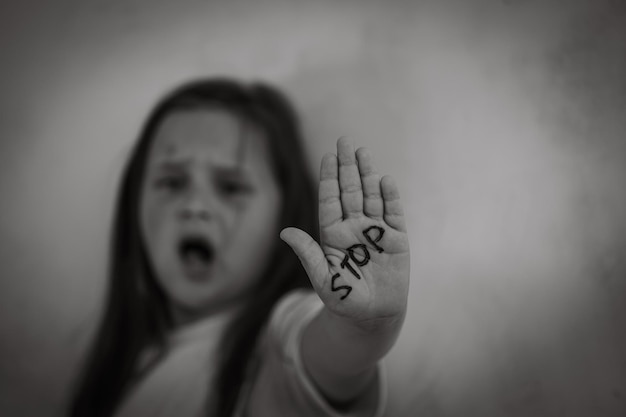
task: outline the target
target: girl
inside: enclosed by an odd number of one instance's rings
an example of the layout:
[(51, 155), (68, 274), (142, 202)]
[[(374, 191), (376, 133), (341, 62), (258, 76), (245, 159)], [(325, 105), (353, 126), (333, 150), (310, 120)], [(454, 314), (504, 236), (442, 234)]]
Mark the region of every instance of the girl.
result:
[[(116, 209), (111, 250), (110, 285), (103, 319), (84, 367), (71, 408), (71, 416), (266, 416), (381, 415), (385, 401), (385, 384), (378, 363), (395, 342), (406, 312), (409, 270), (408, 242), (397, 189), (390, 177), (379, 178), (365, 149), (354, 150), (345, 138), (337, 142), (337, 154), (327, 154), (322, 160), (318, 202), (307, 170), (296, 116), (284, 95), (264, 84), (244, 85), (228, 79), (210, 79), (189, 83), (169, 94), (150, 114), (125, 170)], [(316, 243), (318, 226), (315, 207), (319, 205), (320, 244)], [(290, 247), (277, 240), (279, 235)]]

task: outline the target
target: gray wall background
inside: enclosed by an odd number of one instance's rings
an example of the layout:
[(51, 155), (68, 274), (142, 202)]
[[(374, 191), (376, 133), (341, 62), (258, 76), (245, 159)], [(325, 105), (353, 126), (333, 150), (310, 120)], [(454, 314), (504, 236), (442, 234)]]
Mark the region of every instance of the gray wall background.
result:
[(409, 220), (412, 255), (412, 278), (409, 313), (402, 337), (386, 361), (391, 376), (389, 416), (626, 416), (626, 2), (617, 0), (327, 1), (179, 1), (4, 1), (0, 6), (0, 234), (0, 414), (4, 416), (58, 415), (67, 397), (71, 380), (98, 318), (105, 281), (107, 243), (112, 204), (121, 168), (145, 114), (166, 88), (195, 75), (220, 74), (271, 80), (284, 87), (296, 102), (305, 121), (312, 170), (341, 134), (371, 148), (381, 170), (398, 178)]

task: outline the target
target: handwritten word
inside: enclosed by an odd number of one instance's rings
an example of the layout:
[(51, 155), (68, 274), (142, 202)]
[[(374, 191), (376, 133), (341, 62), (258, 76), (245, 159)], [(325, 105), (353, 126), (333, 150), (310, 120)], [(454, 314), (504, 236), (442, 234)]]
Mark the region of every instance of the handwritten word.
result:
[[(349, 262), (350, 259), (359, 267), (367, 265), (370, 260), (370, 254), (366, 244), (355, 244), (346, 249), (348, 253), (345, 256), (340, 265), (342, 269), (348, 269), (357, 279), (361, 279), (360, 275)], [(363, 231), (363, 234), (368, 242), (380, 253), (384, 251), (382, 247), (377, 244), (381, 239), (384, 233), (384, 228), (377, 226), (371, 226)], [(340, 277), (340, 273), (335, 273), (331, 279), (331, 289), (333, 292), (341, 290), (347, 290), (340, 299), (343, 300), (349, 295), (352, 290), (352, 287), (348, 285), (335, 286), (336, 279)], [(371, 231), (379, 232), (376, 236), (372, 238)]]

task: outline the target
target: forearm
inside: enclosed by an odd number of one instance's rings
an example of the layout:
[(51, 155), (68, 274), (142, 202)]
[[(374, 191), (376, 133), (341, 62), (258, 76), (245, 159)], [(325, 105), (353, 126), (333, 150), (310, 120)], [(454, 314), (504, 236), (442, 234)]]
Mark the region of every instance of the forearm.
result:
[[(307, 233), (297, 228), (284, 228), (280, 237), (294, 249), (324, 306), (319, 315), (311, 321), (304, 331), (301, 348), (304, 367), (318, 389), (333, 404), (348, 404), (351, 411), (358, 410), (375, 386), (376, 364), (392, 347), (399, 333), (406, 312), (410, 264), (410, 254), (405, 222), (397, 186), (391, 177), (378, 175), (367, 149), (359, 148), (356, 152), (348, 139), (340, 138), (337, 142), (337, 154), (325, 154), (320, 167), (319, 210), (320, 239), (319, 244)], [(364, 416), (373, 409), (364, 407)]]
[(317, 387), (330, 402), (336, 404), (348, 404), (372, 388), (375, 381), (377, 363), (389, 350), (393, 345), (401, 328), (403, 317), (384, 319), (380, 319), (376, 322), (362, 323), (357, 324), (334, 314), (324, 307), (316, 318), (312, 320), (304, 331), (301, 348), (302, 356), (305, 368)]

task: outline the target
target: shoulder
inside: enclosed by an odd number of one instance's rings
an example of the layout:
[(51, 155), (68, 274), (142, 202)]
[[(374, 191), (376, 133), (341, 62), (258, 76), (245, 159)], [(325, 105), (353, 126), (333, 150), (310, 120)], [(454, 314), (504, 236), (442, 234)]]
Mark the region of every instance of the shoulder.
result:
[(314, 291), (310, 290), (299, 289), (291, 291), (280, 298), (273, 309), (268, 322), (267, 336), (280, 344), (284, 347), (293, 345), (299, 338), (301, 332), (312, 319), (320, 312), (323, 307), (323, 303)]

